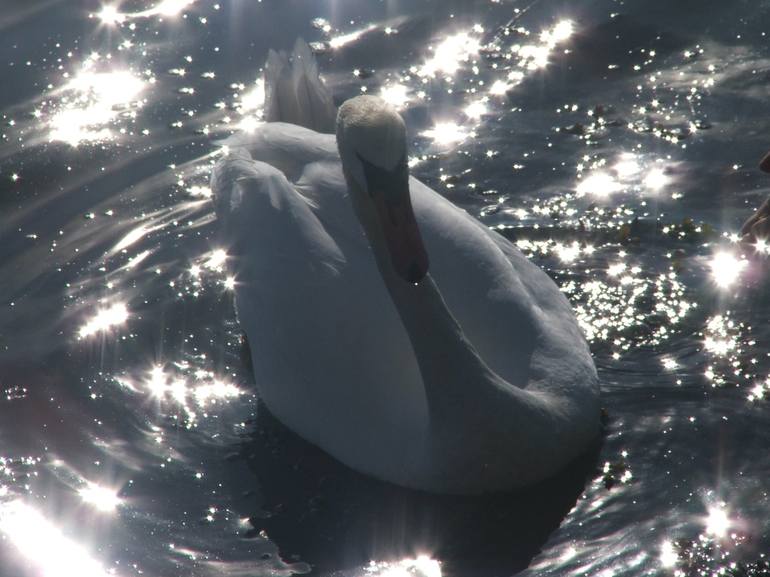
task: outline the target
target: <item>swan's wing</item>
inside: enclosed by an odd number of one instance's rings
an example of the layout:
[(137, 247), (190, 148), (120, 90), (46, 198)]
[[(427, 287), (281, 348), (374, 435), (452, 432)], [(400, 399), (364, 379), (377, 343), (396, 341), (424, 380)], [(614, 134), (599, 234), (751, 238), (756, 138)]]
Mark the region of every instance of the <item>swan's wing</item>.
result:
[[(569, 325), (576, 328), (572, 308), (566, 297), (550, 276), (532, 262), (509, 240), (496, 231), (486, 228), (488, 236), (507, 259), (512, 269), (518, 271), (524, 285), (532, 296), (533, 301), (543, 310), (569, 320)], [(582, 332), (575, 335), (578, 340), (583, 340)]]
[[(447, 303), (468, 338), (488, 365), (509, 383), (522, 387), (554, 388), (571, 386), (577, 373), (591, 373), (593, 368), (584, 338), (576, 322), (568, 301), (548, 275), (523, 255), (516, 247), (473, 217), (418, 181), (411, 179), (410, 184), (415, 212), (431, 261), (431, 272)], [(555, 367), (563, 365), (564, 380), (559, 378), (560, 370)], [(550, 383), (542, 383), (543, 376), (550, 378)], [(581, 375), (582, 382), (593, 382)]]
[[(211, 184), (218, 216), (222, 224), (221, 229), (230, 247), (229, 252), (235, 256), (251, 256), (260, 243), (281, 242), (272, 248), (272, 252), (282, 256), (282, 266), (294, 266), (301, 270), (322, 268), (330, 272), (338, 271), (345, 263), (345, 256), (313, 212), (305, 199), (277, 168), (268, 164), (250, 159), (244, 151), (236, 151), (219, 161), (213, 170)], [(269, 267), (281, 264), (280, 259), (271, 258)], [(257, 249), (270, 254), (270, 248)]]
[[(228, 256), (228, 267), (234, 277), (238, 319), (249, 337), (256, 382), (267, 405), (283, 422), (313, 442), (351, 460), (363, 458), (359, 451), (380, 452), (391, 457), (382, 467), (400, 466), (408, 444), (420, 438), (427, 421), (427, 408), (420, 374), (407, 336), (385, 287), (348, 199), (339, 164), (311, 163), (297, 186), (274, 167), (251, 159), (244, 149), (220, 160), (214, 168), (211, 184)], [(315, 208), (304, 199), (309, 195), (340, 201)]]
[(295, 182), (308, 164), (315, 162), (339, 162), (339, 157), (334, 136), (320, 133), (294, 124), (278, 122), (272, 122), (261, 125), (252, 132), (243, 132), (232, 135), (220, 143), (232, 149), (243, 148), (249, 152), (252, 159), (272, 165), (285, 174), (289, 181)]

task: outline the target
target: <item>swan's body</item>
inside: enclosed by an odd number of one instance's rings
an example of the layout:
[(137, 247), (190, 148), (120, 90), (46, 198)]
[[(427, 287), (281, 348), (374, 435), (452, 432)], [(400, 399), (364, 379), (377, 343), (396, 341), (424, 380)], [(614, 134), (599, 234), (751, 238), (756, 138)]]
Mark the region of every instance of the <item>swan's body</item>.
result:
[[(235, 275), (238, 318), (248, 336), (259, 393), (278, 420), (354, 469), (397, 484), (436, 492), (469, 493), (511, 489), (545, 478), (579, 455), (598, 433), (599, 419), (597, 375), (587, 346), (568, 303), (555, 284), (510, 243), (412, 177), (408, 181), (413, 211), (431, 266), (419, 265), (419, 284), (405, 281), (377, 222), (370, 172), (365, 179), (355, 158), (374, 170), (390, 170), (401, 154), (391, 109), (375, 99), (358, 97), (342, 106), (337, 131), (343, 163), (334, 137), (292, 124), (271, 122), (227, 142), (234, 151), (217, 164), (211, 183)], [(374, 118), (371, 125), (361, 126), (360, 118)], [(368, 146), (368, 135), (378, 135)]]

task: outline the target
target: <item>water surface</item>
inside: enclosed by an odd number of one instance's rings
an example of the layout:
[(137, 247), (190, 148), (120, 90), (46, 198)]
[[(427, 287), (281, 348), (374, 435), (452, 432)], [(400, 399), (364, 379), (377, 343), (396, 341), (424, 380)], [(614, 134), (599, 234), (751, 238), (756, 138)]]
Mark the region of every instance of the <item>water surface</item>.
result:
[[(178, 0), (122, 2), (43, 0), (4, 3), (0, 10), (0, 63), (5, 81), (0, 103), (0, 549), (1, 575), (212, 575), (469, 575), (760, 575), (769, 573), (770, 342), (767, 247), (736, 242), (741, 223), (768, 194), (767, 178), (755, 166), (770, 144), (765, 106), (770, 54), (770, 7), (766, 2), (517, 1)], [(259, 404), (233, 310), (227, 248), (218, 243), (207, 177), (222, 148), (216, 142), (237, 130), (258, 130), (262, 100), (261, 69), (269, 48), (288, 50), (298, 35), (313, 43), (323, 75), (338, 102), (361, 92), (380, 94), (399, 107), (409, 126), (413, 173), (511, 240), (553, 277), (572, 302), (596, 359), (607, 417), (602, 442), (558, 477), (526, 491), (483, 498), (444, 498), (406, 491), (356, 475), (283, 429)]]

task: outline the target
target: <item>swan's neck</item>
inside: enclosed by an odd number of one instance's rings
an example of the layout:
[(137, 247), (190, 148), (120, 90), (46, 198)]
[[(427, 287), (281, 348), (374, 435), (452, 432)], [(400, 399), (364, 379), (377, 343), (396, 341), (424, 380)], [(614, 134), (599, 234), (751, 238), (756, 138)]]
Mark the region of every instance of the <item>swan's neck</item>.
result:
[[(506, 381), (486, 364), (465, 335), (429, 272), (417, 285), (409, 282), (395, 269), (387, 243), (391, 240), (383, 231), (378, 212), (352, 179), (347, 178), (353, 205), (371, 246), (382, 279), (407, 333), (421, 374), (429, 413), (423, 448), (418, 448), (421, 465), (415, 467), (415, 487), (424, 482), (448, 492), (461, 492), (470, 487), (482, 487), (486, 490), (498, 490), (555, 472), (564, 457), (575, 456), (596, 433), (596, 397), (592, 391), (578, 399), (575, 395), (557, 396), (536, 386), (520, 388)], [(594, 383), (595, 373), (583, 372), (588, 384)], [(500, 451), (514, 450), (502, 457)]]
[(381, 266), (383, 278), (409, 337), (420, 369), (430, 412), (434, 418), (439, 414), (446, 416), (466, 413), (468, 402), (480, 403), (484, 398), (484, 389), (494, 381), (495, 376), (465, 336), (459, 324), (452, 314), (430, 273), (416, 285), (406, 282), (392, 272), (392, 267), (385, 272)]
[(432, 276), (428, 273), (417, 285), (406, 281), (395, 270), (384, 239), (374, 221), (376, 217), (358, 212), (372, 248), (380, 273), (411, 342), (422, 377), (431, 417), (451, 418), (455, 415), (467, 414), (468, 403), (473, 402), (477, 406), (487, 400), (488, 394), (502, 381), (486, 364), (465, 336), (461, 327), (451, 312)]

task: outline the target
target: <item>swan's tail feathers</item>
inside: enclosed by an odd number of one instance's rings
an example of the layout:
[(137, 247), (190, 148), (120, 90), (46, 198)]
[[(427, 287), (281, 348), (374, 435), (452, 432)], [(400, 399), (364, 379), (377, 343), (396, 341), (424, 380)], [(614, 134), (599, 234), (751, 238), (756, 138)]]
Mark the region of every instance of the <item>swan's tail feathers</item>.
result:
[(283, 122), (295, 124), (323, 133), (334, 133), (336, 112), (330, 92), (320, 78), (315, 58), (307, 43), (301, 39), (297, 39), (291, 57), (283, 52), (278, 53), (270, 50), (265, 67), (265, 96), (264, 119), (269, 122)]

